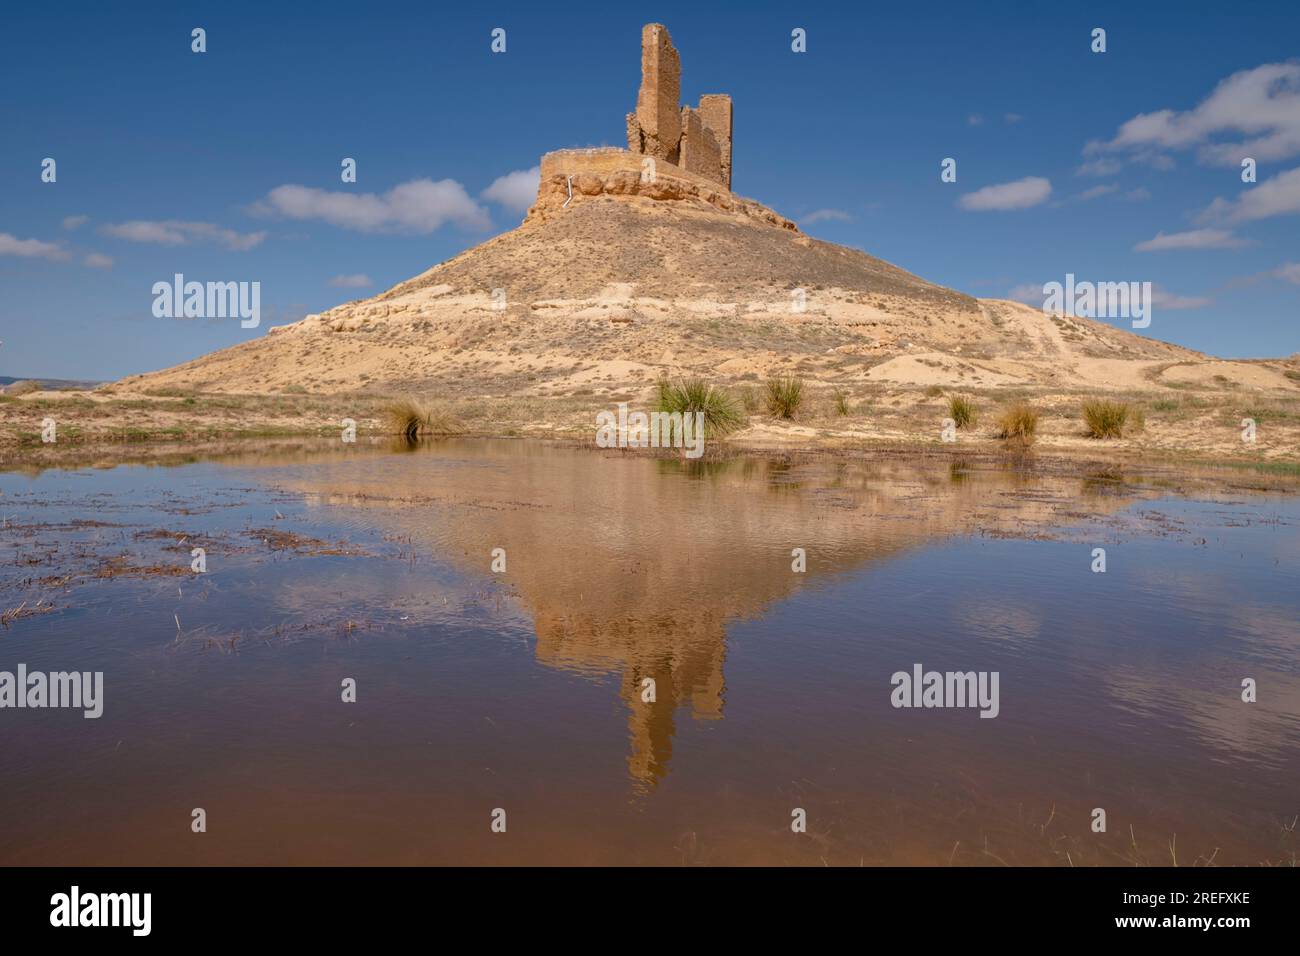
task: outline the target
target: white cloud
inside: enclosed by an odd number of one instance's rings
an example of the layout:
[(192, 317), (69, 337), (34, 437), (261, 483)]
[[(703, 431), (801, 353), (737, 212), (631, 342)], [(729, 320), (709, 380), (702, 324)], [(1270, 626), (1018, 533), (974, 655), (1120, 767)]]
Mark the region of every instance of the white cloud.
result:
[(1272, 271), (1272, 275), (1294, 284), (1300, 285), (1300, 262), (1295, 263), (1286, 263)]
[(498, 178), (480, 194), (482, 199), (496, 203), (512, 211), (526, 212), (536, 198), (540, 180), (540, 166), (535, 166), (529, 169), (514, 171)]
[(1213, 299), (1205, 297), (1183, 296), (1168, 292), (1157, 286), (1152, 289), (1151, 301), (1153, 305), (1163, 310), (1174, 311), (1200, 308), (1213, 304)]
[(830, 208), (825, 209), (819, 209), (812, 212), (803, 217), (799, 220), (800, 224), (809, 225), (824, 221), (851, 221), (851, 217), (846, 211)]
[(969, 126), (981, 126), (984, 122), (984, 117), (979, 114), (970, 114), (967, 120)]
[(344, 274), (335, 276), (328, 280), (328, 285), (333, 287), (346, 288), (358, 288), (367, 287), (373, 284), (369, 276), (364, 274)]
[(174, 220), (157, 221), (133, 220), (116, 224), (107, 224), (101, 227), (101, 233), (130, 241), (168, 245), (186, 245), (193, 241), (212, 241), (220, 243), (235, 251), (246, 251), (261, 243), (266, 237), (265, 231), (244, 234), (209, 223)]
[(1039, 307), (1043, 306), (1046, 297), (1043, 291), (1042, 284), (1022, 284), (1009, 289), (1005, 298)]
[(111, 257), (97, 252), (92, 252), (87, 255), (84, 260), (84, 264), (89, 267), (107, 269), (112, 268), (114, 261)]
[(1216, 249), (1239, 248), (1248, 244), (1246, 240), (1235, 236), (1228, 230), (1207, 228), (1177, 233), (1166, 234), (1160, 231), (1154, 238), (1139, 243), (1134, 247), (1135, 251), (1144, 252), (1197, 249)]
[(1144, 187), (1138, 187), (1124, 194), (1124, 199), (1128, 201), (1145, 201), (1151, 199), (1152, 195), (1149, 190)]
[(1114, 175), (1122, 169), (1122, 163), (1115, 159), (1102, 157), (1086, 161), (1074, 170), (1076, 175), (1095, 176), (1100, 177)]
[(1049, 179), (1038, 177), (1028, 177), (1017, 181), (985, 187), (961, 197), (959, 203), (962, 208), (973, 211), (1010, 210), (1030, 208), (1043, 202), (1051, 195), (1051, 185)]
[(255, 212), (280, 215), (291, 219), (306, 220), (318, 219), (342, 228), (368, 232), (390, 231), (431, 233), (450, 221), (468, 229), (490, 229), (491, 221), (486, 211), (471, 198), (460, 183), (449, 179), (437, 181), (421, 179), (400, 184), (384, 194), (331, 191), (291, 184), (276, 187), (253, 207)]
[(1021, 114), (1013, 113), (1006, 113), (1004, 116), (1004, 121), (1008, 124), (1015, 124), (1021, 122), (1024, 118)]
[(1141, 156), (1164, 150), (1197, 149), (1201, 161), (1212, 165), (1237, 166), (1245, 156), (1260, 160), (1277, 160), (1300, 154), (1300, 62), (1266, 64), (1236, 73), (1221, 81), (1201, 103), (1186, 112), (1167, 109), (1138, 115), (1123, 123), (1111, 141), (1088, 143), (1085, 153), (1126, 152)]
[(63, 229), (71, 231), (76, 229), (85, 224), (91, 217), (84, 215), (66, 216), (62, 221), (62, 225)]
[(57, 244), (34, 239), (19, 239), (9, 233), (0, 233), (0, 255), (8, 255), (26, 258), (43, 258), (53, 260), (62, 260), (68, 258), (68, 254)]
[(1087, 201), (1113, 193), (1118, 190), (1118, 186), (1114, 184), (1102, 184), (1086, 190), (1078, 195), (1076, 198), (1081, 201)]
[(1300, 167), (1277, 175), (1241, 192), (1235, 200), (1216, 198), (1198, 218), (1201, 222), (1222, 221), (1234, 223), (1258, 220), (1283, 215), (1300, 214)]

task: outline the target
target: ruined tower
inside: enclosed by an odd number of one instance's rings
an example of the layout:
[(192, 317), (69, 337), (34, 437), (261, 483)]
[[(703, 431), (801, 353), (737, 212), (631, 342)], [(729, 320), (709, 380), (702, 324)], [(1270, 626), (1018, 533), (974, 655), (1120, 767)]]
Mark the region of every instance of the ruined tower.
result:
[(720, 148), (721, 182), (729, 190), (731, 186), (732, 114), (732, 100), (728, 94), (705, 94), (700, 97), (699, 111), (704, 124), (713, 134)]
[(697, 105), (681, 105), (681, 60), (665, 25), (652, 22), (641, 29), (641, 80), (634, 111), (626, 115), (627, 148), (604, 146), (551, 150), (541, 157), (537, 199), (524, 221), (536, 222), (568, 214), (589, 200), (638, 199), (704, 206), (798, 232), (796, 224), (767, 207), (733, 192), (733, 104), (730, 94), (702, 94)]
[(678, 164), (681, 127), (678, 103), (680, 96), (680, 59), (666, 28), (659, 24), (647, 24), (642, 31), (641, 81), (635, 113), (628, 115), (629, 148), (633, 151), (672, 163)]
[(681, 66), (680, 59), (666, 27), (653, 22), (642, 27), (642, 78), (635, 112), (627, 115), (628, 148), (631, 152), (669, 163), (718, 183), (730, 191), (732, 164), (732, 105), (730, 95), (710, 94), (702, 96), (698, 107), (679, 107)]

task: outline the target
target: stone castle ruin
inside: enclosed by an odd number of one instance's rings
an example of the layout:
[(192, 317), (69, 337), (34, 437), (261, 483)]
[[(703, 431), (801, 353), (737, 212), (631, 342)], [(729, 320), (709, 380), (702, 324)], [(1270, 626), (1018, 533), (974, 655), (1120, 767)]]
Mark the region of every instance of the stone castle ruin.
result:
[(665, 25), (653, 23), (643, 26), (641, 41), (641, 83), (634, 112), (626, 115), (627, 148), (609, 147), (548, 151), (541, 159), (538, 198), (525, 221), (545, 220), (572, 208), (573, 203), (600, 196), (636, 197), (701, 204), (751, 217), (797, 232), (796, 224), (758, 203), (731, 193), (733, 166), (733, 107), (729, 94), (702, 94), (698, 106), (680, 106), (681, 61)]
[(635, 112), (627, 115), (627, 138), (631, 153), (652, 157), (700, 175), (729, 189), (731, 185), (732, 126), (732, 100), (727, 94), (702, 95), (698, 108), (679, 107), (681, 65), (667, 28), (660, 24), (647, 24), (642, 31), (642, 79)]

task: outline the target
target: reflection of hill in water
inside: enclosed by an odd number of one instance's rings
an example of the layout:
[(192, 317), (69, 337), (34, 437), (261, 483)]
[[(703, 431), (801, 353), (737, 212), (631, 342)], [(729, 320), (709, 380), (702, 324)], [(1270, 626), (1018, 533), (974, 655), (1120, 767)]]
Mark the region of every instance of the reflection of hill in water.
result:
[[(631, 739), (630, 774), (647, 786), (667, 773), (677, 710), (688, 702), (695, 719), (721, 718), (725, 700), (723, 665), (728, 622), (757, 614), (803, 586), (860, 568), (943, 536), (972, 533), (1035, 534), (1079, 515), (1080, 478), (1026, 477), (1011, 471), (963, 471), (947, 463), (818, 459), (798, 463), (746, 459), (718, 462), (689, 462), (588, 452), (516, 442), (458, 442), (401, 456), (320, 462), (305, 479), (296, 474), (285, 485), (323, 503), (365, 507), (365, 522), (412, 539), (413, 545), (470, 572), (488, 575), (492, 548), (506, 548), (509, 580), (535, 621), (538, 660), (549, 666), (587, 673), (620, 674)], [(1085, 511), (1112, 513), (1132, 500), (1123, 494), (1089, 495)], [(791, 572), (791, 550), (807, 550), (807, 574)], [(642, 703), (642, 680), (655, 679), (656, 703)]]

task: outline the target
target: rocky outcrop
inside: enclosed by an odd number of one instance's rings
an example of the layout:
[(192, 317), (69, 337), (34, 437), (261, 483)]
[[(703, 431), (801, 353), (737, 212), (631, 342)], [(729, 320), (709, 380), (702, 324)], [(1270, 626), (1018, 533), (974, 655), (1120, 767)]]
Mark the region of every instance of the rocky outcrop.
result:
[[(573, 171), (547, 173), (544, 168), (536, 203), (529, 211), (525, 223), (542, 222), (560, 215), (577, 203), (599, 197), (633, 198), (638, 197), (665, 202), (681, 203), (742, 216), (793, 232), (799, 232), (795, 223), (756, 201), (737, 196), (717, 185), (663, 172), (664, 164), (659, 164), (655, 173), (648, 176), (638, 169), (619, 168), (605, 169), (584, 169), (581, 162), (573, 162), (569, 167)], [(632, 163), (636, 159), (629, 153), (619, 151)]]

